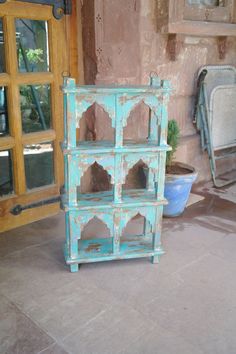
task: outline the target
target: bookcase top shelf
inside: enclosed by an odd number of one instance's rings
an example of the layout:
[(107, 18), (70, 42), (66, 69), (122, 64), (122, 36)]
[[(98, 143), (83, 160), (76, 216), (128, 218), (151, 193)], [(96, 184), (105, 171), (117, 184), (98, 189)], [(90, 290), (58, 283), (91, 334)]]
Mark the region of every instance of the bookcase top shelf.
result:
[(124, 95), (128, 93), (129, 94), (141, 94), (145, 93), (150, 94), (157, 94), (159, 89), (161, 92), (166, 92), (168, 93), (172, 91), (171, 85), (169, 80), (161, 80), (157, 77), (151, 77), (151, 85), (133, 86), (125, 86), (112, 85), (108, 86), (98, 85), (76, 85), (75, 79), (67, 78), (64, 79), (64, 84), (62, 87), (62, 91), (65, 93), (75, 93), (80, 95), (85, 94), (93, 95), (96, 94), (120, 94)]

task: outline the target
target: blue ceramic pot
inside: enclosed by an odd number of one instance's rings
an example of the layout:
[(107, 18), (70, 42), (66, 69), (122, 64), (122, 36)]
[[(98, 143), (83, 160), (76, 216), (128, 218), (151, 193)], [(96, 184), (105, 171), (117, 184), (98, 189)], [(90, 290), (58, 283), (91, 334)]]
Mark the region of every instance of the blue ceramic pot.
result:
[(183, 213), (187, 203), (190, 193), (193, 182), (197, 179), (197, 173), (194, 168), (186, 164), (182, 163), (175, 163), (180, 167), (189, 170), (189, 174), (174, 175), (176, 174), (166, 174), (165, 185), (164, 196), (168, 201), (168, 205), (164, 206), (164, 210), (163, 215), (167, 217), (173, 217), (178, 216)]

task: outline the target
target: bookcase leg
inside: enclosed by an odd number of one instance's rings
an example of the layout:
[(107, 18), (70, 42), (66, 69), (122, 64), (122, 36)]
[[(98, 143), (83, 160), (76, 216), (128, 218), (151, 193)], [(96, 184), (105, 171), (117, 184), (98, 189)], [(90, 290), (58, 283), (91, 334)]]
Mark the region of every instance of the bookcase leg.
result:
[(155, 264), (160, 262), (160, 256), (158, 255), (153, 256), (151, 257), (151, 261), (154, 265)]
[[(155, 228), (153, 235), (153, 250), (156, 251), (162, 249), (160, 248), (161, 244), (160, 242), (161, 234), (161, 225), (163, 209), (163, 208), (162, 204), (161, 206), (157, 207), (156, 211)], [(160, 259), (160, 254), (158, 254), (156, 255), (151, 257), (151, 261), (153, 264), (158, 263), (159, 263)]]
[(78, 232), (80, 235), (80, 230), (77, 229), (76, 226), (74, 219), (75, 219), (75, 215), (72, 214), (74, 213), (68, 212), (66, 214), (66, 248), (68, 253), (67, 256), (70, 260), (73, 259), (77, 259), (78, 257)]
[(78, 272), (79, 268), (79, 265), (77, 264), (70, 264), (70, 270), (72, 273), (77, 272)]

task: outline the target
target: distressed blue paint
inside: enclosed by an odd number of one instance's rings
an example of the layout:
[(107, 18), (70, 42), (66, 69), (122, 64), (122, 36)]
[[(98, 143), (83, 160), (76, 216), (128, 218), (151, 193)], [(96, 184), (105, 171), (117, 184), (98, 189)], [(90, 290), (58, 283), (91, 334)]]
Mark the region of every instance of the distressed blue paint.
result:
[[(163, 207), (166, 203), (164, 196), (165, 165), (166, 153), (169, 148), (167, 144), (167, 102), (171, 90), (169, 83), (152, 76), (150, 86), (130, 87), (122, 87), (76, 86), (74, 79), (66, 79), (63, 86), (65, 114), (65, 136), (63, 147), (65, 166), (65, 194), (63, 198), (63, 206), (66, 213), (66, 232), (65, 255), (66, 263), (70, 265), (71, 271), (76, 272), (80, 263), (85, 263), (109, 260), (146, 257), (150, 257), (153, 263), (157, 263), (163, 252), (161, 245), (161, 226)], [(115, 143), (104, 141), (89, 141), (76, 143), (76, 127), (78, 127), (83, 114), (94, 103), (99, 104), (109, 116), (115, 129)], [(149, 135), (147, 140), (142, 142), (124, 141), (123, 136), (123, 131), (130, 113), (140, 102), (144, 102), (150, 109), (149, 126)], [(78, 192), (81, 178), (86, 171), (95, 161), (104, 168), (111, 177), (113, 191), (84, 194)], [(141, 159), (148, 167), (148, 174), (147, 188), (139, 190), (121, 190), (129, 171)], [(102, 221), (109, 228), (111, 237), (106, 239), (81, 240), (81, 233), (88, 222), (95, 217)], [(135, 235), (127, 237), (122, 235), (127, 224), (137, 213), (145, 217), (145, 222), (142, 235)]]
[(116, 115), (115, 108), (115, 96), (107, 95), (100, 95), (98, 92), (96, 95), (92, 94), (82, 96), (85, 98), (82, 100), (80, 99), (76, 100), (76, 107), (77, 115), (76, 124), (79, 129), (80, 118), (81, 120), (83, 113), (87, 111), (87, 109), (95, 103), (102, 107), (104, 111), (108, 114), (109, 117), (112, 121), (112, 127), (115, 128), (116, 118), (115, 113)]

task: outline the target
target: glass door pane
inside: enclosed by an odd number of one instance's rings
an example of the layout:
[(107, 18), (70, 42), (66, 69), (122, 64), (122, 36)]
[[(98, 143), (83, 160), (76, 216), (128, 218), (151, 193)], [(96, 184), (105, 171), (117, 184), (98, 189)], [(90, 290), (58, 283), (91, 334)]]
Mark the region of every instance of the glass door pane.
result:
[(22, 129), (24, 133), (38, 132), (39, 131), (46, 130), (51, 128), (51, 94), (50, 85), (21, 85), (20, 88), (20, 97), (21, 111)]
[(6, 150), (4, 151), (0, 151), (0, 197), (2, 197), (13, 193), (13, 179), (12, 160), (12, 154), (11, 150)]
[(9, 134), (9, 124), (8, 120), (7, 103), (7, 95), (6, 91), (7, 91), (6, 87), (2, 86), (0, 86), (0, 138)]
[(6, 72), (5, 71), (5, 60), (4, 43), (4, 39), (3, 26), (3, 22), (1, 18), (0, 19), (0, 73)]
[(17, 46), (18, 62), (18, 68), (20, 72), (44, 72), (49, 71), (49, 60), (48, 37), (48, 26), (46, 21), (42, 21), (25, 19), (18, 19), (15, 21), (16, 31)]
[(35, 188), (44, 186), (49, 185), (54, 183), (54, 177), (53, 154), (53, 144), (49, 142), (47, 143), (34, 144), (25, 146), (24, 151), (25, 171), (26, 175), (26, 184), (28, 190)]

